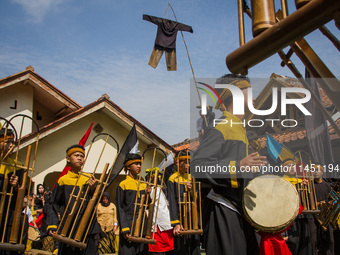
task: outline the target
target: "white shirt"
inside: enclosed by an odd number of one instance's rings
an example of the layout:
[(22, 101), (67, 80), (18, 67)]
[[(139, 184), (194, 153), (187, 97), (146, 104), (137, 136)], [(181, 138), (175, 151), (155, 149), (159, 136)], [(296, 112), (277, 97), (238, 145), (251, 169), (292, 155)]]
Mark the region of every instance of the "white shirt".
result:
[(28, 218), (28, 223), (32, 222), (34, 220), (33, 216), (29, 207), (27, 205), (26, 209), (25, 208), (22, 212), (24, 215), (26, 210), (26, 213), (26, 214)]
[[(159, 195), (160, 190), (161, 190), (160, 187), (157, 187), (157, 190), (155, 198), (155, 206), (153, 218), (153, 222), (152, 231), (154, 231), (154, 226), (156, 217), (157, 205), (158, 207), (157, 218), (156, 222), (158, 227), (162, 232), (167, 230), (172, 229), (172, 227), (170, 221), (170, 214), (168, 206), (168, 202), (162, 190)], [(154, 187), (152, 187), (152, 190), (149, 197), (153, 197)], [(159, 201), (159, 206), (158, 203), (158, 199), (160, 194), (160, 198)]]

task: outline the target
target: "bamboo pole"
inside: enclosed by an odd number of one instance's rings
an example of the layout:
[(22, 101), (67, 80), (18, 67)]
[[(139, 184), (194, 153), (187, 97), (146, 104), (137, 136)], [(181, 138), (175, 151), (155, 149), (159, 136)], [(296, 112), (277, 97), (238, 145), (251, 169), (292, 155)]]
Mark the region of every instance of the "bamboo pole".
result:
[(339, 52), (340, 50), (340, 42), (330, 31), (326, 26), (323, 26), (319, 27), (319, 29), (322, 33), (323, 34), (329, 39), (338, 50)]
[(166, 168), (167, 162), (167, 158), (165, 155), (165, 161), (163, 169), (162, 177), (161, 181), (161, 185), (159, 186), (159, 190), (158, 201), (157, 199), (158, 204), (156, 208), (155, 221), (154, 225), (154, 229), (152, 239), (154, 239), (155, 234), (157, 227), (157, 219), (159, 206), (160, 200), (161, 195), (163, 186), (164, 176)]
[[(33, 176), (33, 172), (35, 168), (35, 164), (36, 160), (37, 151), (39, 139), (40, 134), (38, 132), (35, 145), (35, 149), (33, 157), (33, 159), (31, 168), (28, 168), (27, 171), (31, 171), (31, 176), (29, 176), (29, 183), (28, 194), (30, 194), (31, 189), (31, 185)], [(20, 239), (19, 243), (21, 244), (22, 242), (24, 231), (25, 222), (27, 217), (24, 217), (21, 229), (20, 238)], [(34, 200), (32, 200), (33, 202), (34, 204)]]
[[(188, 58), (192, 73), (194, 81), (194, 82), (198, 96), (201, 107), (202, 105), (201, 98), (199, 92), (195, 75), (191, 60), (187, 45), (182, 31), (180, 31), (182, 37), (186, 50)], [(174, 17), (177, 23), (178, 21), (175, 12), (173, 8), (170, 3), (168, 3), (168, 7), (170, 7), (173, 13)], [(205, 115), (203, 115), (204, 119), (205, 122), (208, 127), (208, 125), (207, 120)], [(166, 8), (166, 10), (165, 13), (167, 10)]]
[(239, 30), (239, 45), (241, 46), (245, 44), (245, 39), (244, 22), (243, 5), (243, 1), (245, 0), (238, 0), (238, 12)]

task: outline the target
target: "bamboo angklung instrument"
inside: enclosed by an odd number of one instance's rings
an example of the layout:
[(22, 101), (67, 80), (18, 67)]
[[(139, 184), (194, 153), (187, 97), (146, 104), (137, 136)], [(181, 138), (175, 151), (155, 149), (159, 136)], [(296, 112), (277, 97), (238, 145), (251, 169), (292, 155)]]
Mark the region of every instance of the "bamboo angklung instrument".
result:
[[(320, 211), (317, 207), (314, 181), (314, 177), (312, 173), (313, 169), (311, 169), (312, 164), (311, 163), (311, 159), (307, 153), (303, 151), (300, 150), (295, 153), (294, 158), (296, 159), (298, 158), (300, 162), (300, 176), (297, 172), (297, 177), (299, 177), (307, 181), (298, 184), (298, 194), (300, 195), (300, 199), (301, 203), (304, 208), (302, 212), (304, 214), (318, 214)], [(304, 165), (303, 163), (302, 154), (304, 154), (308, 159), (308, 165)], [(298, 154), (298, 156), (295, 155)]]
[[(314, 211), (318, 210), (317, 200), (315, 190), (314, 178), (313, 174), (309, 171), (307, 174), (309, 175), (307, 180), (308, 180), (309, 195), (310, 207), (312, 211)], [(312, 165), (311, 160), (310, 159), (309, 163), (310, 169)], [(310, 170), (312, 170), (311, 168)]]
[[(119, 145), (116, 140), (112, 137), (111, 138), (115, 141), (117, 148), (117, 153), (113, 162), (112, 166), (109, 171), (104, 182), (100, 182), (97, 184), (101, 186), (101, 188), (97, 190), (99, 191), (96, 196), (98, 196), (96, 204), (90, 202), (86, 209), (84, 216), (86, 214), (90, 215), (92, 211), (92, 216), (91, 216), (87, 225), (86, 231), (79, 228), (76, 234), (77, 236), (78, 234), (78, 239), (80, 240), (82, 235), (82, 243), (85, 243), (88, 234), (91, 227), (91, 225), (96, 214), (98, 204), (99, 204), (102, 198), (102, 196), (104, 192), (107, 188), (109, 184), (109, 180), (112, 174), (113, 168), (115, 164), (119, 154)], [(93, 195), (92, 199), (95, 196)], [(95, 201), (94, 199), (91, 200)]]
[[(3, 227), (2, 224), (2, 219), (4, 211), (5, 203), (7, 196), (12, 196), (12, 193), (7, 193), (8, 183), (9, 182), (8, 178), (4, 178), (2, 186), (2, 191), (0, 194), (1, 198), (0, 199), (0, 228)], [(7, 135), (7, 131), (10, 124), (12, 129), (14, 132), (15, 130), (15, 137), (14, 141), (18, 138), (17, 137), (16, 131), (13, 125), (7, 120), (1, 117), (0, 118), (0, 119), (5, 121), (5, 123), (1, 126), (5, 128), (4, 135), (5, 138)], [(11, 153), (13, 150), (15, 146), (15, 142), (14, 142), (8, 152), (5, 155), (3, 151), (1, 151), (0, 160), (0, 165), (2, 164), (3, 160), (7, 158)], [(1, 239), (2, 244), (4, 241), (4, 236), (5, 228), (4, 230)]]
[(198, 230), (199, 229), (198, 220), (198, 212), (197, 201), (196, 186), (196, 182), (194, 177), (192, 177), (193, 189), (193, 194), (192, 209), (192, 216), (193, 228), (194, 230)]
[[(25, 171), (23, 177), (22, 184), (19, 189), (18, 187), (16, 203), (13, 219), (13, 223), (11, 231), (9, 243), (17, 243), (20, 225), (19, 227), (19, 224), (13, 224), (20, 222), (22, 211), (22, 204), (24, 200), (27, 186), (28, 171)], [(25, 168), (29, 169), (28, 168), (30, 163), (31, 149), (31, 144), (30, 146), (29, 144), (27, 153), (26, 158)]]
[[(147, 238), (150, 238), (152, 229), (153, 217), (155, 210), (155, 204), (157, 191), (158, 183), (158, 179), (159, 169), (157, 168), (155, 169), (153, 187), (154, 191), (152, 195), (151, 202), (148, 206), (148, 217), (145, 236)], [(153, 174), (154, 173), (150, 173), (150, 178)]]
[(92, 214), (93, 210), (95, 206), (103, 185), (104, 181), (105, 175), (110, 164), (106, 163), (103, 171), (100, 178), (96, 188), (92, 197), (88, 203), (84, 214), (82, 218), (79, 226), (75, 236), (75, 240), (77, 241), (81, 241), (87, 225)]
[[(81, 197), (83, 193), (83, 187), (80, 188), (77, 194), (78, 195), (74, 195), (76, 187), (80, 177), (81, 177), (84, 167), (87, 161), (88, 155), (90, 154), (94, 139), (93, 139), (90, 145), (90, 147), (87, 153), (86, 154), (84, 162), (79, 173), (78, 178), (73, 188), (69, 198), (68, 202), (64, 211), (64, 213), (60, 222), (64, 222), (65, 216), (66, 218), (65, 222), (61, 231), (59, 231), (61, 227), (61, 224), (59, 224), (55, 235), (54, 234), (54, 238), (58, 238), (58, 233), (61, 232), (60, 235), (61, 237), (65, 237), (67, 236), (72, 223), (76, 212), (79, 206), (79, 204), (82, 198)], [(75, 200), (72, 208), (70, 213), (66, 216), (69, 205), (70, 207), (71, 199), (75, 198)]]
[(145, 194), (142, 194), (141, 196), (141, 200), (139, 204), (136, 205), (139, 205), (139, 209), (138, 218), (137, 218), (135, 227), (133, 236), (138, 237), (140, 237), (140, 228), (142, 220), (143, 213), (145, 198)]
[[(160, 193), (157, 201), (158, 201), (157, 205), (155, 204), (157, 192), (157, 188), (163, 188), (163, 183), (164, 175), (166, 164), (164, 166), (161, 182), (162, 183), (158, 184), (159, 169), (154, 166), (155, 159), (157, 149), (163, 153), (165, 161), (166, 163), (166, 155), (164, 151), (157, 147), (153, 148), (149, 148), (144, 151), (142, 155), (142, 159), (141, 170), (142, 168), (146, 152), (153, 149), (154, 150), (151, 169), (150, 169), (148, 181), (141, 181), (141, 173), (139, 174), (137, 192), (135, 202), (134, 212), (133, 217), (131, 229), (131, 235), (128, 240), (132, 242), (142, 243), (155, 244), (154, 234), (156, 229), (157, 219), (157, 214), (158, 210)], [(140, 191), (140, 183), (145, 183), (153, 188), (153, 192), (149, 202), (149, 194), (142, 194), (139, 204), (138, 202), (138, 195)], [(145, 224), (146, 210), (148, 207), (148, 213), (146, 223), (146, 227)], [(137, 206), (139, 206), (137, 220), (136, 218)], [(152, 233), (152, 225), (156, 226), (154, 227), (153, 236)], [(154, 214), (156, 217), (154, 222)], [(145, 228), (145, 234), (143, 233)]]
[[(1, 155), (1, 165), (13, 168), (12, 176), (16, 176), (18, 169), (23, 170), (22, 178), (18, 179), (18, 185), (16, 189), (11, 185), (9, 193), (8, 190), (9, 181), (6, 177), (6, 170), (4, 173), (4, 180), (2, 188), (0, 203), (0, 218), (2, 234), (0, 246), (0, 250), (5, 250), (21, 252), (25, 251), (25, 244), (23, 244), (23, 234), (25, 222), (27, 217), (23, 217), (23, 207), (25, 215), (27, 212), (27, 202), (24, 201), (26, 194), (30, 192), (33, 174), (39, 139), (39, 129), (37, 123), (29, 116), (22, 114), (17, 114), (10, 119), (6, 124), (4, 137), (5, 137), (10, 124), (13, 129), (16, 141), (5, 155)], [(21, 147), (21, 142), (23, 135), (23, 128), (25, 119), (29, 119), (32, 123), (31, 128), (36, 127), (35, 147), (32, 164), (30, 164), (32, 145), (27, 146), (26, 158), (24, 166), (18, 164), (19, 153), (23, 151)], [(11, 123), (16, 118), (21, 118), (20, 127), (20, 134), (18, 136), (14, 127)], [(15, 150), (15, 158), (14, 163), (8, 163), (3, 161)], [(10, 211), (14, 194), (16, 194), (14, 213)], [(7, 224), (12, 224), (10, 229)], [(7, 241), (6, 236), (9, 237)], [(5, 209), (6, 202), (7, 204)]]
[[(104, 133), (100, 133), (93, 138), (82, 167), (75, 185), (74, 186), (64, 212), (61, 222), (58, 227), (57, 233), (52, 236), (56, 240), (81, 249), (85, 249), (87, 245), (85, 242), (95, 214), (96, 210), (95, 210), (107, 185), (113, 166), (117, 158), (119, 150), (119, 146), (116, 140), (111, 135)], [(86, 189), (85, 192), (83, 186), (80, 187), (78, 192), (75, 196), (75, 190), (80, 177), (82, 175), (88, 176), (88, 174), (84, 174), (83, 171), (85, 164), (91, 151), (92, 146), (96, 138), (104, 135), (106, 136), (105, 142), (98, 159), (92, 175), (95, 174), (106, 146), (110, 137), (113, 140), (117, 147), (117, 152), (111, 167), (108, 173), (109, 163), (106, 163), (102, 172), (99, 180), (97, 180), (97, 185), (92, 195), (91, 199), (89, 199), (90, 191), (90, 187), (85, 185)], [(66, 215), (72, 199), (75, 199), (70, 213)], [(81, 219), (79, 217), (82, 210), (84, 213)], [(63, 222), (65, 222), (61, 230), (60, 228)]]
[[(167, 165), (167, 157), (165, 156), (164, 161), (164, 163), (162, 175), (161, 181), (159, 187), (158, 185), (159, 192), (157, 200), (158, 201), (158, 205), (156, 207), (155, 219), (153, 223), (154, 223), (154, 227), (152, 240), (153, 239), (154, 239), (155, 234), (157, 227), (157, 220), (159, 205), (161, 197), (163, 187), (165, 172)], [(157, 189), (154, 189), (154, 192), (157, 192)], [(164, 154), (165, 155), (165, 152)]]
[(79, 204), (81, 199), (81, 195), (83, 194), (83, 190), (84, 186), (81, 186), (75, 199), (74, 205), (70, 213), (67, 217), (63, 228), (61, 232), (61, 236), (65, 237), (66, 236), (71, 225), (73, 221), (73, 219), (77, 209), (79, 208)]
[[(5, 155), (3, 151), (1, 151), (0, 156), (0, 164), (2, 163), (4, 159), (8, 157), (12, 152), (15, 147), (16, 141), (18, 138), (17, 132), (15, 128), (11, 122), (10, 122), (6, 119), (2, 117), (0, 117), (0, 129), (5, 129), (4, 132), (4, 137), (6, 137), (8, 132), (8, 129), (12, 129), (13, 134), (14, 138), (13, 137), (14, 142), (8, 152)], [(1, 124), (1, 122), (2, 121), (5, 123)]]
[[(186, 181), (178, 181), (178, 195), (179, 203), (180, 223), (182, 227), (183, 225), (183, 230), (180, 230), (180, 235), (188, 235), (203, 234), (202, 225), (200, 221), (201, 217), (198, 214), (199, 210), (201, 213), (201, 198), (200, 183), (196, 182), (195, 178), (191, 177), (189, 169), (190, 169), (189, 152), (188, 150), (183, 150), (187, 152), (186, 162), (187, 160), (186, 168), (186, 172), (188, 181), (192, 183), (191, 187), (191, 191), (185, 191), (183, 194), (183, 203), (181, 200), (181, 193), (180, 184), (186, 185)], [(183, 215), (181, 208), (183, 205)], [(177, 165), (179, 165), (179, 161), (178, 159)], [(197, 184), (198, 186), (198, 191), (197, 188)]]
[[(143, 215), (145, 212), (145, 207), (147, 206), (148, 202), (148, 197), (145, 193), (143, 200), (143, 204), (141, 200), (138, 204), (138, 199), (140, 192), (140, 184), (143, 183), (141, 178), (142, 174), (142, 170), (138, 177), (137, 193), (136, 194), (134, 207), (133, 218), (132, 217), (131, 233), (129, 239), (129, 241), (136, 242), (143, 242), (143, 233), (144, 229), (142, 225), (143, 225)], [(140, 169), (142, 169), (144, 160), (144, 155), (146, 151), (144, 151), (142, 155), (141, 165)], [(138, 212), (138, 216), (136, 219), (137, 206), (139, 206)], [(149, 181), (149, 183), (151, 179), (151, 175)], [(153, 164), (152, 162), (152, 166), (153, 168)]]
[(186, 191), (183, 195), (183, 227), (184, 231), (187, 231), (188, 229), (188, 206), (187, 197), (187, 193)]
[(316, 217), (321, 226), (324, 231), (328, 231), (328, 225), (330, 224), (332, 225), (334, 229), (338, 227), (337, 225), (337, 221), (339, 217), (340, 213), (340, 183), (338, 179), (337, 181), (333, 187), (328, 195), (328, 199), (323, 207), (321, 207), (321, 211)]
[[(192, 229), (192, 218), (191, 201), (191, 195), (192, 195), (191, 191), (189, 191), (187, 192), (188, 208), (188, 213), (189, 225), (189, 229)], [(190, 180), (189, 175), (190, 177), (189, 167), (190, 163), (189, 160), (188, 156), (186, 160), (187, 162), (187, 172), (188, 180)], [(192, 181), (191, 184), (193, 184)]]

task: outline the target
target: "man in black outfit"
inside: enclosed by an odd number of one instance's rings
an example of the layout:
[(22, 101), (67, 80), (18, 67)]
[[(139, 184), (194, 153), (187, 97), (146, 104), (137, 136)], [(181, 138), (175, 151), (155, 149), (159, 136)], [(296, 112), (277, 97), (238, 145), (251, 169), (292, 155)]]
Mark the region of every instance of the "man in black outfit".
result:
[[(242, 202), (243, 191), (249, 181), (240, 171), (241, 167), (261, 166), (266, 164), (266, 157), (258, 156), (257, 152), (248, 155), (248, 141), (245, 127), (241, 125), (233, 125), (227, 124), (232, 122), (239, 123), (244, 119), (244, 115), (233, 115), (233, 97), (230, 90), (224, 88), (220, 95), (223, 105), (217, 105), (223, 112), (220, 123), (215, 126), (208, 126), (198, 148), (195, 153), (192, 162), (193, 170), (192, 174), (197, 173), (195, 169), (208, 169), (213, 166), (231, 170), (211, 174), (203, 171), (197, 177), (201, 182), (209, 185), (211, 189), (204, 202), (202, 210), (203, 228), (204, 232), (203, 237), (207, 255), (214, 254), (233, 254), (237, 255), (258, 254), (259, 250), (254, 230), (248, 222), (243, 217)], [(250, 85), (248, 77), (236, 76), (232, 75), (226, 75), (216, 81), (216, 83), (223, 84), (230, 84), (240, 89), (246, 98)]]
[[(315, 167), (315, 178), (314, 180), (316, 196), (318, 205), (321, 210), (326, 205), (328, 201), (328, 197), (331, 190), (332, 189), (330, 184), (324, 180), (322, 176), (324, 172), (324, 169), (322, 165), (317, 164)], [(317, 249), (319, 255), (330, 255), (334, 254), (334, 239), (333, 228), (331, 224), (328, 227), (327, 231), (324, 231), (318, 222), (316, 222), (317, 228)]]

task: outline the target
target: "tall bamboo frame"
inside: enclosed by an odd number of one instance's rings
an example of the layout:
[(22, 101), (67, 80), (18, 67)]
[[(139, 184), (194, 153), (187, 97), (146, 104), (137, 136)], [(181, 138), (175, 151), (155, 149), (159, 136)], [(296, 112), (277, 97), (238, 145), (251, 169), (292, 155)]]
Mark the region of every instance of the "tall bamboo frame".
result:
[[(106, 133), (100, 133), (93, 138), (83, 164), (64, 211), (64, 213), (58, 226), (57, 232), (53, 236), (54, 239), (58, 241), (84, 250), (87, 247), (86, 240), (94, 218), (98, 204), (101, 200), (102, 195), (106, 188), (114, 165), (117, 159), (119, 152), (119, 145), (115, 138)], [(92, 175), (96, 173), (103, 154), (110, 137), (116, 145), (117, 151), (109, 170), (109, 163), (106, 163), (102, 172), (99, 180), (97, 180), (97, 185), (91, 199), (89, 199), (90, 189), (88, 185), (84, 191), (82, 185), (76, 195), (76, 188), (81, 176), (90, 177), (84, 173), (84, 168), (89, 156), (91, 153), (92, 146), (97, 138), (101, 136), (106, 136), (105, 141), (94, 169)], [(70, 213), (67, 213), (68, 209), (71, 205), (71, 200), (75, 199)], [(80, 216), (80, 211), (84, 212), (81, 219)]]
[[(13, 171), (12, 175), (15, 176), (18, 169), (23, 169), (23, 177), (19, 181), (17, 190), (12, 186), (8, 190), (9, 180), (5, 178), (6, 172), (4, 174), (4, 180), (2, 190), (0, 193), (0, 222), (2, 230), (0, 246), (0, 250), (5, 250), (21, 252), (25, 251), (25, 244), (23, 244), (23, 235), (27, 217), (22, 217), (22, 213), (27, 214), (27, 199), (25, 200), (26, 194), (30, 194), (32, 184), (33, 172), (34, 170), (39, 141), (39, 127), (32, 117), (22, 114), (17, 114), (7, 121), (6, 119), (0, 117), (0, 119), (5, 121), (5, 132), (4, 137), (6, 137), (7, 131), (10, 126), (13, 130), (15, 135), (15, 142), (6, 154), (7, 155), (0, 155), (0, 165), (12, 167)], [(23, 150), (21, 147), (22, 140), (24, 136), (23, 133), (23, 129), (26, 119), (32, 122), (32, 127), (35, 126), (36, 130), (36, 137), (34, 145), (33, 159), (31, 160), (32, 145), (28, 145), (26, 155), (25, 165), (18, 164), (19, 155)], [(20, 131), (18, 136), (18, 134), (13, 124), (13, 120), (21, 118), (19, 126)], [(8, 163), (3, 161), (12, 153), (15, 155), (14, 163)], [(12, 200), (16, 194), (16, 196), (14, 215), (10, 214), (10, 208), (13, 201)], [(10, 233), (7, 228), (10, 220), (12, 223)], [(8, 240), (5, 240), (6, 236), (10, 236)], [(24, 211), (21, 209), (25, 208)]]

